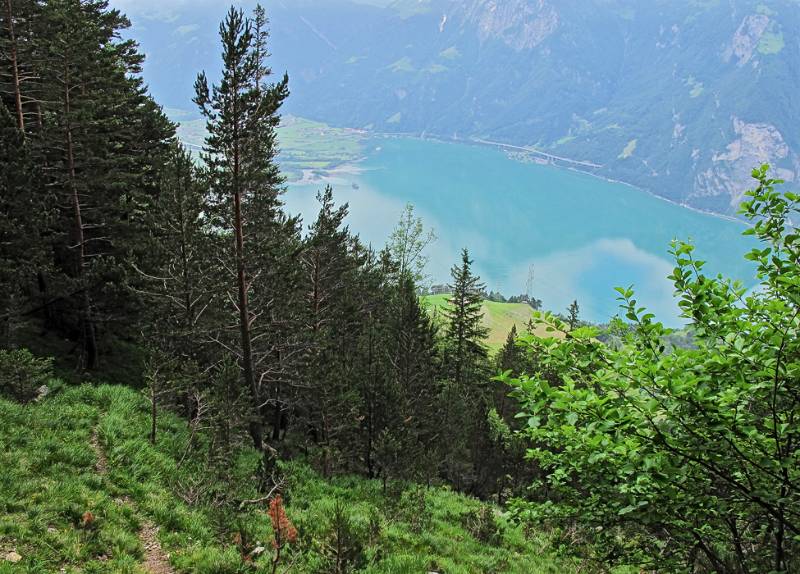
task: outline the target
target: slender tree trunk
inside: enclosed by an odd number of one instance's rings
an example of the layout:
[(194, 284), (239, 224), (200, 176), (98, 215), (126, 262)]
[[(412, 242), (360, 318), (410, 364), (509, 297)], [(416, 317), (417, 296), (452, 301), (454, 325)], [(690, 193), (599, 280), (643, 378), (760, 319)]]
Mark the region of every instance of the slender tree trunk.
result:
[(738, 565), (741, 574), (749, 574), (741, 537), (737, 524), (737, 520), (735, 516), (726, 519), (726, 524), (727, 522), (730, 531)]
[[(318, 347), (322, 321), (320, 317), (321, 310), (320, 261), (319, 253), (315, 251), (313, 259), (312, 280), (312, 301), (311, 346), (312, 359), (308, 384), (313, 388), (318, 383), (317, 376), (320, 370), (320, 352)], [(316, 444), (324, 443), (325, 438), (324, 421), (324, 405), (317, 401), (318, 409), (312, 403), (309, 407), (309, 423), (311, 427), (312, 441)]]
[(368, 410), (367, 417), (367, 443), (366, 462), (369, 478), (375, 478), (373, 459), (374, 432), (375, 422), (375, 404), (374, 393), (375, 385), (374, 352), (373, 329), (372, 317), (370, 312), (370, 321), (368, 351), (369, 388), (367, 393), (367, 406)]
[(279, 563), (280, 565), (281, 551), (281, 542), (278, 540), (280, 536), (277, 532), (276, 535), (275, 553), (272, 561), (272, 565), (271, 574), (277, 574)]
[(777, 526), (777, 530), (775, 536), (775, 547), (774, 566), (775, 572), (783, 572), (785, 564), (785, 552), (784, 545), (785, 531), (783, 510), (781, 508)]
[(39, 269), (37, 272), (37, 285), (42, 301), (42, 308), (44, 312), (45, 327), (49, 327), (52, 326), (53, 320), (53, 315), (52, 304), (50, 301), (48, 294), (48, 285), (46, 276), (43, 270)]
[(281, 430), (283, 419), (282, 386), (282, 382), (280, 378), (283, 371), (283, 354), (279, 349), (278, 354), (279, 375), (275, 383), (275, 391), (272, 430), (272, 440), (276, 443), (281, 440)]
[(151, 391), (151, 421), (150, 442), (152, 445), (156, 445), (157, 419), (157, 394), (154, 388)]
[[(74, 147), (70, 117), (71, 109), (69, 64), (65, 58), (64, 67), (64, 106), (66, 150), (67, 157), (68, 179), (73, 211), (73, 248), (77, 250), (75, 274), (80, 281), (85, 280), (85, 241), (80, 198), (77, 187), (74, 153)], [(81, 300), (80, 322), (82, 349), (82, 367), (88, 369), (95, 368), (97, 354), (96, 337), (91, 315), (91, 302), (87, 288), (84, 288)]]
[(322, 417), (322, 430), (323, 438), (322, 436), (323, 452), (323, 478), (329, 478), (331, 473), (330, 449), (328, 419), (328, 418), (323, 410)]
[(259, 450), (263, 449), (263, 426), (260, 403), (260, 392), (255, 380), (253, 365), (247, 278), (246, 276), (242, 206), (242, 194), (240, 180), (240, 158), (238, 125), (239, 119), (234, 112), (234, 170), (233, 175), (235, 252), (237, 273), (239, 316), (242, 352), (241, 363), (246, 386), (250, 389), (253, 408), (252, 419), (249, 426), (252, 440), (255, 448)]
[[(188, 253), (189, 247), (191, 241), (190, 232), (187, 228), (187, 224), (185, 215), (185, 202), (181, 200), (178, 212), (180, 231), (181, 278), (183, 285), (183, 301), (184, 323), (187, 334), (193, 331), (195, 318), (193, 311), (192, 294), (194, 293)], [(176, 169), (176, 180), (179, 185), (183, 186), (180, 171)]]
[(14, 289), (12, 288), (8, 294), (6, 309), (5, 308), (6, 314), (3, 324), (2, 333), (4, 340), (4, 346), (9, 349), (16, 349), (15, 332), (15, 326), (18, 315), (19, 304), (16, 300)]
[(20, 131), (24, 133), (25, 128), (20, 84), (17, 55), (17, 47), (14, 28), (11, 0), (6, 0), (5, 3), (7, 22), (7, 27), (10, 40), (10, 59), (15, 102), (15, 110), (17, 118), (17, 124)]

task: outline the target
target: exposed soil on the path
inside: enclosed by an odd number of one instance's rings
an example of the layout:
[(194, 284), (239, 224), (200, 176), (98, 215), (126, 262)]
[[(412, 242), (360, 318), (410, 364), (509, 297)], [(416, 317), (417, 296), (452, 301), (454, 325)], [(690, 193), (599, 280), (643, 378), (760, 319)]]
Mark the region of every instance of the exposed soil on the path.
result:
[[(162, 548), (158, 539), (158, 529), (151, 521), (144, 521), (139, 532), (139, 539), (145, 551), (143, 567), (148, 574), (174, 574), (167, 555)], [(96, 455), (95, 471), (101, 476), (106, 474), (108, 469), (108, 460), (99, 440), (96, 427), (92, 432), (90, 443)], [(127, 496), (118, 501), (123, 504), (133, 503)]]
[(151, 522), (147, 521), (143, 523), (139, 536), (145, 550), (145, 554), (144, 567), (145, 571), (151, 574), (174, 574), (174, 571), (170, 565), (168, 556), (163, 550), (157, 538), (158, 530)]
[(102, 475), (106, 474), (108, 466), (108, 461), (104, 451), (100, 444), (96, 427), (92, 432), (90, 443), (96, 455), (97, 461), (95, 465), (95, 469), (98, 474)]

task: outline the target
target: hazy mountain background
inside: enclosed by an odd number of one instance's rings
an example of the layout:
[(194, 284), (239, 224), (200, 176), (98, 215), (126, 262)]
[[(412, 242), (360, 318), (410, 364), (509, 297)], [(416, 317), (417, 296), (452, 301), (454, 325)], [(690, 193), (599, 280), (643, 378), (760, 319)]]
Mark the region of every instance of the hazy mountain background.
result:
[[(555, 160), (559, 164), (622, 180), (689, 206), (731, 214), (751, 182), (749, 174), (754, 165), (770, 161), (785, 179), (795, 182), (800, 175), (800, 7), (798, 0), (649, 0), (320, 0), (264, 0), (272, 25), (273, 69), (289, 72), (292, 92), (285, 111), (337, 126), (465, 140), (477, 138), (533, 148), (559, 157), (588, 162), (597, 167)], [(149, 56), (145, 74), (158, 101), (173, 108), (176, 119), (192, 118), (192, 86), (197, 70), (217, 68), (216, 28), (227, 6), (222, 2), (116, 0), (113, 4), (131, 15), (134, 35)], [(532, 161), (544, 156), (521, 152)]]

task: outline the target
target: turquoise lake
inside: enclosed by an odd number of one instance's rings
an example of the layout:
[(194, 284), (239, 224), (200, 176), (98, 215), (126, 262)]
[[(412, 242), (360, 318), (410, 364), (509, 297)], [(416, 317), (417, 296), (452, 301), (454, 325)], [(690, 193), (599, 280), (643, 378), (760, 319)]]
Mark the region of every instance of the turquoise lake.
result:
[[(564, 311), (571, 301), (577, 298), (584, 318), (603, 323), (619, 311), (614, 286), (634, 286), (639, 301), (669, 325), (682, 324), (668, 277), (673, 267), (668, 250), (672, 238), (691, 239), (697, 246), (696, 256), (707, 261), (707, 272), (724, 274), (754, 285), (754, 269), (742, 257), (754, 242), (742, 236), (745, 224), (696, 212), (667, 202), (633, 188), (564, 169), (516, 161), (497, 148), (402, 138), (375, 138), (368, 141), (368, 156), (352, 172), (345, 170), (329, 178), (337, 202), (350, 204), (349, 226), (375, 247), (383, 247), (406, 202), (412, 203), (428, 228), (434, 228), (439, 240), (429, 249), (429, 273), (434, 282), (448, 282), (450, 267), (459, 260), (461, 247), (467, 247), (487, 288), (508, 295), (524, 293), (530, 265), (534, 268), (533, 292), (547, 310)], [(291, 185), (286, 197), (288, 211), (303, 214), (306, 223), (313, 221), (317, 208), (315, 193), (325, 182)]]

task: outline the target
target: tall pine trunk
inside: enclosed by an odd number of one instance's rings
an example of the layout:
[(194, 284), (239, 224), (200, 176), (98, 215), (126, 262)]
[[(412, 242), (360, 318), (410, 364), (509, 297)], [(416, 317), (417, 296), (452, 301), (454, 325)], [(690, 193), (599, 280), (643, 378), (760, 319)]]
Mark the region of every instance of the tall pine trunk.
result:
[[(242, 196), (240, 180), (240, 158), (238, 125), (239, 119), (234, 112), (234, 164), (233, 168), (234, 222), (235, 248), (237, 276), (239, 317), (241, 340), (241, 364), (245, 381), (245, 386), (250, 390), (253, 407), (252, 419), (249, 426), (252, 440), (255, 448), (261, 450), (263, 446), (263, 427), (261, 403), (259, 389), (254, 376), (247, 281), (245, 263), (243, 219), (242, 214)], [(234, 110), (237, 105), (234, 101)]]
[(65, 132), (65, 148), (67, 159), (68, 184), (71, 198), (73, 214), (73, 231), (72, 236), (74, 244), (70, 247), (76, 250), (75, 274), (81, 284), (79, 323), (82, 349), (81, 367), (87, 369), (95, 368), (97, 355), (96, 335), (91, 315), (91, 302), (85, 278), (85, 239), (80, 196), (76, 182), (76, 174), (73, 136), (72, 132), (69, 63), (65, 58), (64, 65), (64, 110)]
[(18, 128), (24, 133), (25, 128), (23, 111), (17, 54), (17, 47), (13, 21), (13, 17), (11, 0), (6, 0), (6, 10), (7, 26), (10, 42), (10, 59), (15, 105), (15, 110)]
[(279, 374), (275, 381), (274, 406), (273, 408), (272, 439), (275, 444), (282, 439), (281, 434), (281, 429), (288, 429), (288, 420), (285, 420), (282, 388), (284, 383), (281, 378), (283, 371), (283, 352), (279, 348), (278, 353), (278, 364), (280, 365)]
[(241, 192), (237, 189), (234, 193), (235, 236), (236, 246), (238, 296), (239, 315), (242, 353), (241, 363), (246, 386), (250, 389), (254, 412), (252, 413), (253, 419), (250, 424), (250, 432), (254, 445), (258, 449), (263, 448), (263, 424), (261, 419), (260, 394), (254, 375), (250, 324), (250, 320), (244, 252), (244, 243), (241, 206)]

